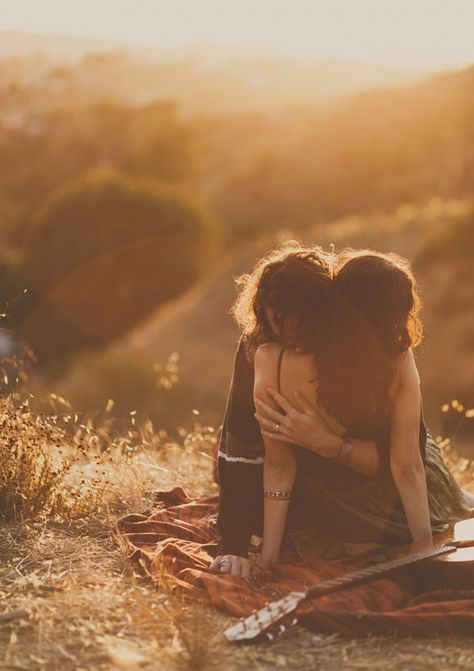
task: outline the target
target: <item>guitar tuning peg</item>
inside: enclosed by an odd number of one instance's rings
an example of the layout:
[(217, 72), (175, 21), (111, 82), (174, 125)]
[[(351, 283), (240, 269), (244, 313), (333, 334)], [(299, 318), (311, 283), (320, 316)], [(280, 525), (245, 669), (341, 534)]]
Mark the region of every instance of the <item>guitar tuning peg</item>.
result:
[(281, 635), (286, 631), (286, 629), (285, 625), (280, 625), (278, 632), (280, 636)]
[(266, 636), (269, 641), (273, 641), (274, 639), (274, 635), (271, 633), (267, 633)]
[(297, 618), (295, 618), (291, 621), (290, 626), (292, 626), (296, 625), (298, 621)]

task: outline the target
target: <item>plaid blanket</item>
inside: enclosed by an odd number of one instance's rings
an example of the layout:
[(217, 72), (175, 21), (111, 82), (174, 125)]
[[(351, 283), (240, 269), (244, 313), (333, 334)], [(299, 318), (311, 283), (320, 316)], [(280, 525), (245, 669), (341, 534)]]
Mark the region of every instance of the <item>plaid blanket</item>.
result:
[[(215, 548), (214, 522), (217, 511), (217, 497), (191, 501), (180, 487), (170, 491), (157, 493), (157, 507), (148, 514), (132, 514), (119, 519), (117, 534), (124, 539), (131, 559), (137, 562), (152, 581), (165, 569), (175, 576), (178, 583), (184, 587), (206, 591), (211, 602), (220, 609), (235, 616), (245, 616), (272, 600), (279, 598), (294, 590), (302, 591), (311, 585), (358, 568), (360, 564), (331, 561), (320, 561), (310, 565), (303, 562), (295, 555), (287, 554), (282, 562), (275, 566), (261, 583), (228, 575), (217, 575), (207, 571)], [(315, 631), (340, 634), (352, 637), (394, 631), (406, 633), (474, 633), (474, 590), (443, 590), (414, 594), (410, 590), (405, 579), (386, 577), (340, 592), (307, 601), (297, 613), (300, 622)]]

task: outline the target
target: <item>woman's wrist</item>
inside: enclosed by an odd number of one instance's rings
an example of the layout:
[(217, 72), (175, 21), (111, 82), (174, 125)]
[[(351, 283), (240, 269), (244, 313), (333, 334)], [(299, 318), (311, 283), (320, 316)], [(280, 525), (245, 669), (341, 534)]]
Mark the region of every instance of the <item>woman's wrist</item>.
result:
[(332, 458), (337, 461), (345, 462), (346, 458), (351, 452), (353, 448), (353, 444), (351, 439), (341, 438), (341, 443), (338, 451)]
[(278, 555), (264, 555), (262, 552), (262, 555), (255, 560), (255, 562), (259, 568), (264, 569), (265, 569), (278, 562)]

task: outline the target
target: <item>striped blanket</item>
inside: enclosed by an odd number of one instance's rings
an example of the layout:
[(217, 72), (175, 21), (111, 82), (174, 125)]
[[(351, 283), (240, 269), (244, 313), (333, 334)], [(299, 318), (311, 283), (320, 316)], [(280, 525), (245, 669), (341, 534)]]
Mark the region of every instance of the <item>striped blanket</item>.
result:
[[(208, 568), (216, 548), (214, 526), (217, 509), (217, 497), (191, 501), (180, 487), (170, 491), (158, 493), (156, 508), (147, 514), (131, 514), (119, 519), (116, 532), (125, 542), (130, 558), (135, 561), (153, 582), (164, 569), (175, 576), (178, 584), (194, 589), (205, 590), (211, 602), (220, 609), (235, 616), (244, 616), (261, 607), (271, 600), (277, 599), (294, 590), (301, 591), (314, 584), (360, 567), (360, 564), (321, 560), (309, 565), (290, 553), (283, 556), (283, 561), (274, 567), (260, 584), (241, 578), (210, 573)], [(352, 637), (395, 631), (406, 633), (431, 634), (435, 631), (445, 633), (474, 633), (474, 590), (440, 590), (416, 594), (410, 588), (407, 581), (397, 577), (385, 577), (350, 589), (306, 602), (298, 613), (299, 622), (316, 631), (339, 634)]]

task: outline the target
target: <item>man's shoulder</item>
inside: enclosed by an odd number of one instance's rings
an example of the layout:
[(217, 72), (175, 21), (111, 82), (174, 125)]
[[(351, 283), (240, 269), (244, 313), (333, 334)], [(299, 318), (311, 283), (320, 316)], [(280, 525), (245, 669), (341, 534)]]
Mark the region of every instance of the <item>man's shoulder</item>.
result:
[(253, 371), (253, 361), (254, 357), (255, 349), (252, 343), (247, 336), (241, 335), (239, 339), (236, 351), (235, 356), (236, 365), (240, 367), (244, 367)]

